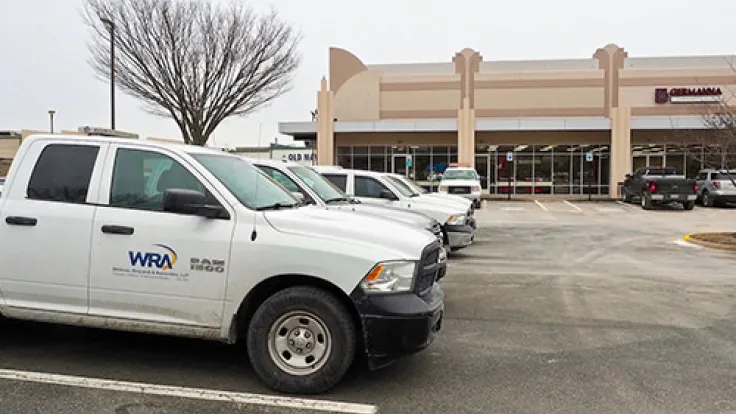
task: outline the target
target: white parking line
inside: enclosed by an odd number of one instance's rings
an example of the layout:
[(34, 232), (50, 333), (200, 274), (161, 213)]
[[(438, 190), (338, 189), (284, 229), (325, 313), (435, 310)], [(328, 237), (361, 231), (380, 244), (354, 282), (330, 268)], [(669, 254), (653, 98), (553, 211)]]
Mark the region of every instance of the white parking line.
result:
[(354, 403), (337, 402), (326, 400), (307, 399), (235, 392), (190, 388), (92, 378), (35, 372), (0, 369), (0, 379), (51, 384), (111, 391), (128, 392), (143, 394), (227, 402), (258, 406), (266, 406), (345, 414), (373, 414), (378, 412), (378, 406)]
[(535, 199), (534, 201), (539, 207), (545, 211), (548, 211), (548, 208), (541, 203), (540, 201)]
[(563, 200), (563, 202), (572, 207), (579, 212), (583, 212), (583, 210), (574, 204), (570, 202), (567, 200)]
[(500, 207), (500, 210), (507, 211), (525, 211), (525, 208), (523, 207)]

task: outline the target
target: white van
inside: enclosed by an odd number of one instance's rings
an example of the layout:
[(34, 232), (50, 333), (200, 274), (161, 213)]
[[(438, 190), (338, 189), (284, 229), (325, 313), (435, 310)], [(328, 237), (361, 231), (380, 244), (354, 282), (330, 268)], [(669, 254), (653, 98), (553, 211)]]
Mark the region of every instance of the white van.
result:
[(344, 192), (357, 198), (362, 202), (380, 205), (386, 205), (419, 211), (430, 216), (442, 224), (443, 232), (445, 236), (445, 243), (453, 252), (473, 244), (476, 230), (470, 223), (471, 219), (468, 211), (455, 205), (445, 205), (434, 200), (429, 200), (414, 193), (390, 181), (383, 173), (371, 171), (347, 169), (334, 166), (317, 166), (312, 167)]
[(243, 158), (207, 148), (121, 138), (92, 136), (34, 135), (23, 140), (9, 171), (0, 202), (0, 264), (0, 317), (200, 338), (227, 342), (245, 341), (254, 372), (270, 387), (285, 393), (316, 393), (328, 390), (342, 378), (359, 352), (364, 352), (370, 367), (376, 368), (401, 356), (421, 351), (432, 343), (441, 327), (444, 310), (444, 293), (437, 282), (442, 246), (429, 231), (389, 220), (327, 209), (304, 208), (286, 189)]

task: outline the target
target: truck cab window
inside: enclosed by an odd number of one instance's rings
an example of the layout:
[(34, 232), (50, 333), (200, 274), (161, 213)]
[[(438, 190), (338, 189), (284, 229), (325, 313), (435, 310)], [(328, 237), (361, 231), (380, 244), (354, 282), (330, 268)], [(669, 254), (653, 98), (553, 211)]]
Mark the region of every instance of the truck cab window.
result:
[(387, 187), (375, 179), (370, 177), (365, 177), (355, 176), (355, 196), (359, 197), (376, 198), (380, 198), (381, 192), (385, 190), (390, 191)]
[(169, 157), (160, 153), (142, 150), (118, 149), (115, 160), (109, 201), (111, 206), (125, 208), (158, 211), (162, 210), (163, 195), (167, 189), (187, 189), (199, 191), (207, 195), (209, 199), (207, 203), (213, 203), (213, 198), (193, 174), (176, 161)]
[(277, 182), (282, 185), (288, 190), (292, 192), (297, 192), (302, 193), (302, 192), (298, 185), (290, 178), (281, 172), (275, 169), (268, 167), (262, 166), (258, 166), (261, 170), (272, 178)]
[(83, 145), (51, 144), (45, 147), (40, 155), (30, 178), (27, 193), (28, 199), (74, 203), (85, 203), (93, 170), (99, 150), (98, 146)]
[(331, 182), (342, 191), (347, 191), (347, 176), (343, 174), (334, 174), (324, 173), (323, 176)]

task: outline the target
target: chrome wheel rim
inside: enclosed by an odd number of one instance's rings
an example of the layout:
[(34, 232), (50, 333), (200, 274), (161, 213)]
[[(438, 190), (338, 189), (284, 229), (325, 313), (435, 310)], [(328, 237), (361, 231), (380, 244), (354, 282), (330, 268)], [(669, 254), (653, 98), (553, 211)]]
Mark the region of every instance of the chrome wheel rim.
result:
[(268, 339), (268, 348), (271, 359), (281, 370), (291, 375), (301, 376), (311, 374), (322, 368), (328, 360), (331, 353), (331, 337), (330, 332), (325, 323), (318, 317), (311, 313), (303, 311), (293, 311), (283, 315), (271, 326)]

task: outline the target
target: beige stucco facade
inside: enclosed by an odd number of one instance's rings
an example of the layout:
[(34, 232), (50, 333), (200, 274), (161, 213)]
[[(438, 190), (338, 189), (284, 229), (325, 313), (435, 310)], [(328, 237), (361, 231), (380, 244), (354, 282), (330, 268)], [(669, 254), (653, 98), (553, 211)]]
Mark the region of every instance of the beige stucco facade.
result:
[[(329, 79), (323, 79), (317, 97), (317, 118), (312, 122), (285, 122), (280, 125), (280, 131), (300, 139), (316, 139), (317, 158), (321, 164), (336, 164), (336, 149), (342, 145), (456, 145), (458, 162), (475, 165), (478, 145), (525, 144), (569, 144), (579, 142), (605, 144), (610, 152), (610, 173), (608, 177), (612, 197), (617, 195), (617, 185), (632, 168), (632, 136), (646, 143), (648, 137), (660, 137), (673, 129), (698, 131), (703, 128), (702, 115), (708, 108), (722, 103), (702, 102), (711, 98), (728, 103), (736, 86), (736, 74), (732, 66), (733, 58), (724, 56), (630, 58), (627, 50), (610, 43), (581, 59), (517, 61), (486, 61), (478, 51), (465, 48), (441, 63), (391, 64), (368, 65), (347, 50), (331, 47), (329, 55)], [(670, 92), (673, 88), (700, 89), (703, 96), (717, 90), (722, 95), (692, 98), (701, 102), (682, 103), (669, 98), (660, 102), (654, 97), (660, 88)]]

